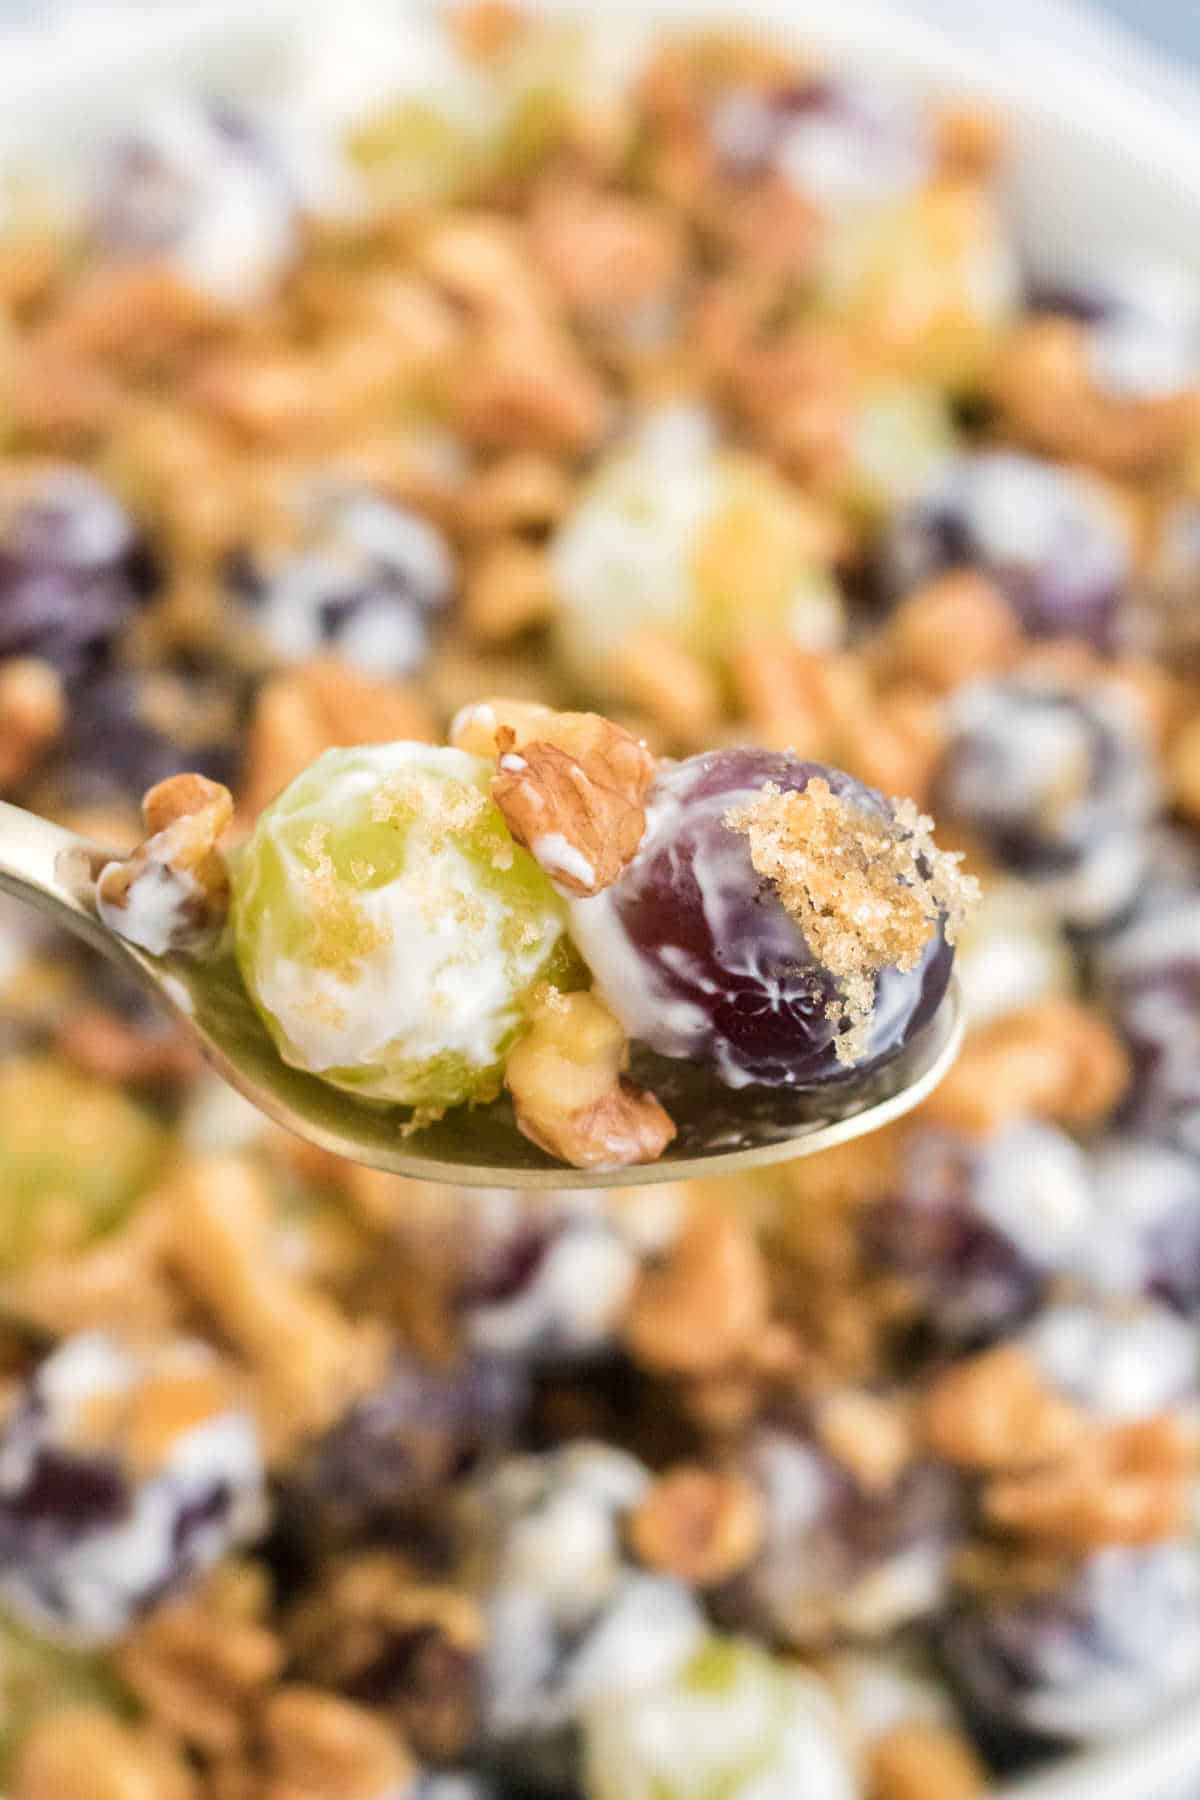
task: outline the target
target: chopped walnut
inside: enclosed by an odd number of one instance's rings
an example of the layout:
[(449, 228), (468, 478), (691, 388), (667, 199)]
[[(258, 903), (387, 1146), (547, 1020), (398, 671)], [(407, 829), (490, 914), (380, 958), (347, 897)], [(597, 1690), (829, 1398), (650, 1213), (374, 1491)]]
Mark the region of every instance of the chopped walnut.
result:
[(194, 1078), (203, 1066), (200, 1053), (181, 1031), (170, 1027), (142, 1029), (103, 1006), (83, 1007), (64, 1021), (57, 1038), (58, 1050), (78, 1067), (105, 1080), (149, 1088), (175, 1088)]
[(12, 1800), (138, 1800), (198, 1800), (198, 1781), (178, 1751), (151, 1726), (129, 1723), (100, 1708), (53, 1710), (30, 1727), (17, 1749), (11, 1784)]
[(612, 661), (612, 673), (632, 705), (652, 718), (673, 744), (685, 749), (699, 749), (711, 745), (720, 730), (723, 706), (719, 682), (709, 667), (665, 633), (645, 628), (630, 635), (617, 650)]
[(939, 693), (948, 692), (966, 681), (999, 672), (1012, 665), (1022, 646), (1023, 636), (1017, 617), (999, 589), (977, 570), (955, 570), (932, 581), (907, 597), (891, 615), (879, 650), (889, 670), (921, 681)]
[(731, 673), (738, 698), (753, 726), (755, 738), (769, 747), (790, 750), (804, 758), (841, 764), (844, 760), (843, 738), (862, 737), (874, 715), (875, 702), (867, 672), (860, 659), (852, 655), (821, 655), (803, 652), (786, 640), (758, 639), (738, 649), (731, 659)]
[(262, 1800), (384, 1800), (388, 1795), (401, 1794), (416, 1775), (410, 1757), (397, 1735), (366, 1710), (315, 1687), (292, 1684), (275, 1690), (264, 1708), (261, 1725), (267, 1771)]
[(533, 256), (556, 292), (573, 312), (593, 319), (628, 319), (637, 309), (669, 295), (682, 271), (687, 244), (681, 222), (667, 210), (650, 201), (613, 194), (585, 184), (549, 184), (534, 201), (529, 228)]
[(644, 1266), (635, 1285), (624, 1327), (624, 1339), (634, 1359), (659, 1372), (703, 1376), (735, 1371), (735, 1365), (744, 1364), (768, 1325), (769, 1301), (767, 1270), (762, 1251), (748, 1222), (718, 1209), (698, 1205), (661, 1261)]
[(268, 681), (260, 691), (250, 727), (247, 774), (239, 799), (239, 815), (250, 823), (287, 784), (326, 749), (402, 739), (432, 742), (438, 733), (427, 701), (411, 688), (396, 682), (379, 682), (361, 674), (334, 657), (314, 659)]
[(511, 533), (544, 533), (552, 529), (569, 510), (575, 489), (566, 467), (550, 456), (530, 451), (519, 451), (500, 456), (471, 479), (462, 496), (459, 509), (460, 522), (468, 533), (488, 537)]
[(21, 657), (0, 663), (0, 791), (7, 789), (27, 777), (60, 736), (67, 714), (61, 679), (50, 663), (38, 659)]
[(931, 839), (932, 820), (917, 813), (911, 802), (893, 801), (891, 820), (879, 819), (835, 795), (826, 780), (814, 777), (802, 791), (784, 792), (768, 782), (755, 801), (727, 812), (724, 823), (748, 836), (753, 868), (774, 886), (784, 907), (798, 924), (813, 955), (838, 983), (839, 998), (830, 1003), (830, 1017), (840, 1024), (836, 1047), (839, 1060), (850, 1065), (866, 1051), (878, 973), (890, 966), (907, 972), (915, 968), (940, 920), (951, 943), (967, 909), (978, 899), (978, 883), (959, 869), (960, 855), (940, 851)]
[(173, 950), (196, 955), (212, 950), (224, 929), (230, 902), (229, 876), (216, 845), (232, 819), (233, 803), (229, 790), (199, 774), (172, 776), (148, 791), (141, 808), (149, 836), (127, 859), (108, 863), (101, 871), (96, 884), (97, 907), (104, 924), (124, 938), (157, 956)]
[(871, 1744), (868, 1760), (871, 1800), (976, 1800), (987, 1792), (987, 1777), (983, 1765), (963, 1734), (949, 1726), (913, 1719), (892, 1727)]
[(451, 741), (459, 747), (500, 760), (492, 792), (516, 840), (528, 848), (559, 886), (576, 895), (592, 895), (614, 882), (635, 854), (645, 829), (644, 800), (654, 777), (655, 761), (646, 746), (610, 720), (593, 713), (561, 713), (527, 703), (497, 700), (476, 703), (462, 710), (451, 724)]
[(164, 1205), (156, 1197), (145, 1201), (122, 1228), (70, 1254), (40, 1257), (28, 1266), (8, 1273), (0, 1282), (0, 1306), (11, 1316), (51, 1335), (65, 1337), (91, 1329), (125, 1331), (149, 1338), (180, 1324), (184, 1304), (166, 1269), (165, 1249), (171, 1230)]
[(160, 1608), (128, 1635), (113, 1653), (117, 1672), (154, 1722), (192, 1749), (211, 1755), (228, 1755), (248, 1738), (258, 1705), (283, 1668), (284, 1649), (276, 1635), (238, 1605), (229, 1605), (228, 1581), (223, 1570), (193, 1595)]
[(544, 550), (520, 539), (501, 537), (487, 544), (467, 571), (463, 596), (463, 623), (468, 632), (481, 643), (502, 642), (551, 618), (555, 605), (555, 592)]
[(738, 1475), (684, 1465), (659, 1477), (631, 1514), (628, 1525), (630, 1544), (637, 1558), (650, 1567), (677, 1576), (687, 1584), (702, 1587), (719, 1584), (746, 1566), (753, 1558), (763, 1537), (762, 1503), (751, 1485)]
[(1017, 1345), (1003, 1345), (955, 1364), (934, 1380), (925, 1398), (924, 1435), (935, 1453), (958, 1465), (979, 1470), (1028, 1470), (1055, 1463), (1084, 1442), (1090, 1428), (1084, 1413), (1048, 1388), (1029, 1353)]
[(386, 1709), (418, 1756), (439, 1763), (456, 1760), (471, 1746), (478, 1728), (484, 1621), (476, 1602), (460, 1590), (415, 1580), (400, 1558), (383, 1551), (361, 1554), (328, 1569), (318, 1589), (298, 1604), (288, 1620), (287, 1637), (293, 1666), (299, 1674)]
[(986, 1134), (1013, 1120), (1035, 1116), (1076, 1128), (1098, 1123), (1112, 1112), (1131, 1079), (1129, 1059), (1112, 1025), (1097, 1011), (1069, 998), (1052, 997), (1008, 1013), (970, 1036), (961, 1056), (923, 1108), (921, 1117), (972, 1134)]
[(653, 1095), (630, 1084), (623, 1076), (629, 1047), (621, 1025), (593, 995), (584, 992), (563, 994), (551, 989), (533, 1009), (529, 1027), (510, 1053), (505, 1068), (505, 1082), (511, 1094), (519, 1130), (549, 1154), (576, 1167), (600, 1169), (656, 1161), (675, 1136), (675, 1126)]
[(1197, 1458), (1196, 1433), (1170, 1414), (1098, 1431), (1052, 1466), (992, 1479), (983, 1493), (984, 1515), (996, 1526), (1071, 1551), (1088, 1551), (1109, 1544), (1141, 1545), (1181, 1535), (1188, 1529)]
[(815, 1422), (817, 1437), (832, 1457), (850, 1471), (860, 1489), (870, 1493), (885, 1493), (891, 1489), (913, 1458), (916, 1448), (911, 1422), (901, 1404), (863, 1390), (844, 1389), (825, 1398), (818, 1406)]
[(1012, 336), (998, 357), (992, 380), (992, 392), (1010, 428), (1023, 440), (1050, 454), (1090, 464), (1114, 476), (1134, 476), (1148, 472), (1178, 454), (1200, 420), (1200, 393), (1194, 385), (1156, 396), (1106, 392), (1094, 378), (1087, 325), (1069, 317), (1039, 317), (1026, 322)]
[(463, 357), (449, 385), (450, 412), (459, 430), (470, 441), (488, 449), (544, 451), (553, 454), (578, 455), (596, 448), (610, 426), (611, 402), (604, 385), (564, 333), (552, 328), (498, 322), (481, 331)]
[(386, 1334), (381, 1322), (348, 1320), (327, 1296), (308, 1287), (281, 1264), (268, 1243), (272, 1200), (263, 1175), (248, 1159), (228, 1156), (197, 1159), (183, 1167), (171, 1186), (170, 1213), (173, 1228), (168, 1254), (172, 1265), (249, 1367), (252, 1394), (269, 1452), (276, 1461), (293, 1450), (298, 1440), (322, 1431), (379, 1378), (386, 1356)]
[(1174, 737), (1167, 759), (1168, 775), (1173, 799), (1180, 812), (1191, 822), (1200, 824), (1200, 714), (1195, 714)]

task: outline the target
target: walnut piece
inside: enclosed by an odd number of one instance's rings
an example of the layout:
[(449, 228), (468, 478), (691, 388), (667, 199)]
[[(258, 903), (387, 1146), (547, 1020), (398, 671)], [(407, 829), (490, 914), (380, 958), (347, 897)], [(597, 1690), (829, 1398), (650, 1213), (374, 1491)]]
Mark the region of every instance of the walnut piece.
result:
[(961, 1055), (923, 1109), (921, 1117), (969, 1134), (985, 1135), (1012, 1121), (1033, 1116), (1076, 1128), (1094, 1124), (1109, 1116), (1131, 1079), (1128, 1056), (1110, 1023), (1097, 1011), (1066, 997), (1050, 997), (1005, 1015), (972, 1034)]
[(18, 1748), (11, 1786), (13, 1800), (100, 1800), (197, 1800), (198, 1782), (176, 1750), (151, 1727), (128, 1723), (99, 1708), (53, 1710), (30, 1728)]
[(997, 673), (1013, 665), (1024, 641), (1016, 615), (998, 588), (977, 570), (955, 570), (933, 580), (908, 596), (891, 615), (880, 647), (889, 669), (924, 683), (939, 693), (947, 693), (966, 681)]
[(628, 1531), (633, 1552), (647, 1566), (680, 1577), (685, 1583), (702, 1587), (716, 1585), (746, 1566), (753, 1559), (763, 1536), (762, 1504), (753, 1488), (739, 1475), (685, 1465), (659, 1477), (630, 1516)]
[(1107, 1544), (1143, 1545), (1180, 1535), (1187, 1530), (1196, 1459), (1196, 1435), (1179, 1420), (1168, 1414), (1098, 1431), (1053, 1466), (994, 1479), (985, 1490), (983, 1502), (986, 1517), (997, 1526), (1066, 1550), (1087, 1552)]
[(591, 993), (564, 994), (551, 988), (538, 998), (528, 1029), (509, 1054), (504, 1080), (511, 1094), (519, 1130), (550, 1155), (579, 1168), (617, 1167), (656, 1161), (676, 1134), (674, 1124), (652, 1094), (636, 1088), (622, 1076), (628, 1055), (628, 1042), (618, 1021)]
[(873, 1800), (978, 1800), (988, 1789), (985, 1770), (965, 1737), (952, 1727), (913, 1718), (893, 1727), (875, 1740), (869, 1751), (870, 1793)]
[(147, 792), (141, 807), (148, 837), (128, 858), (106, 864), (96, 883), (97, 908), (104, 923), (120, 936), (157, 956), (175, 950), (198, 956), (213, 948), (224, 927), (230, 905), (230, 878), (216, 844), (232, 819), (233, 803), (229, 789), (198, 774), (180, 774), (158, 784)]
[(8, 789), (28, 775), (60, 735), (66, 718), (66, 705), (61, 679), (51, 664), (38, 658), (12, 658), (0, 664), (0, 790)]
[(229, 1605), (221, 1581), (213, 1578), (194, 1594), (160, 1608), (126, 1638), (114, 1653), (115, 1669), (152, 1719), (192, 1749), (211, 1755), (228, 1755), (247, 1739), (257, 1706), (284, 1666), (284, 1649), (277, 1636), (256, 1619)]
[(525, 846), (560, 887), (577, 896), (593, 895), (613, 883), (636, 852), (645, 829), (644, 800), (654, 777), (655, 761), (648, 748), (625, 729), (598, 714), (559, 712), (529, 703), (497, 699), (463, 708), (451, 725), (451, 742), (474, 753), (499, 758), (492, 794), (517, 842)]
[(373, 1704), (385, 1707), (419, 1757), (441, 1764), (458, 1760), (473, 1743), (478, 1727), (485, 1619), (474, 1600), (459, 1589), (417, 1581), (400, 1557), (380, 1550), (356, 1555), (327, 1569), (320, 1585), (294, 1608), (286, 1626), (291, 1665), (299, 1675), (352, 1694), (369, 1695)]
[(402, 739), (433, 742), (438, 734), (427, 701), (403, 683), (375, 681), (332, 656), (313, 659), (268, 681), (258, 695), (249, 735), (247, 778), (239, 796), (239, 814), (248, 824), (296, 776), (326, 749)]
[(916, 1449), (910, 1421), (900, 1404), (862, 1389), (842, 1389), (820, 1403), (815, 1420), (816, 1435), (832, 1457), (849, 1470), (858, 1486), (866, 1492), (883, 1494), (889, 1491), (912, 1459)]
[(402, 1793), (416, 1774), (409, 1755), (396, 1734), (361, 1707), (315, 1687), (293, 1684), (277, 1689), (265, 1707), (261, 1726), (269, 1772), (262, 1800), (382, 1800), (385, 1796)]
[(924, 1420), (926, 1439), (935, 1453), (958, 1465), (984, 1471), (1026, 1470), (1057, 1462), (1083, 1442), (1089, 1431), (1089, 1422), (1080, 1410), (1054, 1393), (1043, 1380), (1031, 1356), (1018, 1345), (1003, 1345), (957, 1363), (933, 1382), (925, 1399)]
[(733, 1372), (747, 1361), (768, 1327), (769, 1297), (766, 1263), (750, 1223), (714, 1207), (697, 1205), (664, 1258), (640, 1270), (624, 1325), (624, 1339), (634, 1358), (653, 1370), (697, 1376)]
[(377, 1382), (386, 1358), (386, 1334), (380, 1322), (348, 1320), (328, 1296), (299, 1279), (281, 1262), (271, 1238), (272, 1199), (265, 1175), (250, 1159), (225, 1156), (196, 1159), (182, 1168), (170, 1187), (171, 1236), (167, 1254), (171, 1265), (248, 1367), (250, 1392), (271, 1461), (277, 1463), (293, 1452), (298, 1441), (328, 1428), (352, 1402)]

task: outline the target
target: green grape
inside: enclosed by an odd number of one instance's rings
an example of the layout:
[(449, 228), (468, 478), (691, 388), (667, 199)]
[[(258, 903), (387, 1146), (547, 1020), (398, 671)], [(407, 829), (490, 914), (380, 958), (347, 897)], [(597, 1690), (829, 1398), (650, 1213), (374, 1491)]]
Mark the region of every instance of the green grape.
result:
[(132, 1709), (114, 1677), (99, 1656), (63, 1649), (22, 1628), (0, 1614), (0, 1781), (8, 1778), (11, 1762), (25, 1733), (40, 1718), (49, 1713), (79, 1706), (94, 1706), (125, 1715)]
[(956, 452), (956, 434), (949, 404), (943, 391), (929, 384), (891, 382), (869, 389), (856, 408), (850, 446), (850, 458), (844, 499), (868, 522), (878, 521), (926, 489), (938, 469)]
[(458, 750), (403, 743), (326, 752), (263, 813), (233, 869), (235, 940), (243, 977), (285, 1060), (367, 1099), (438, 1109), (487, 1096), (498, 1087), (503, 1056), (519, 1030), (531, 991), (541, 981), (570, 986), (571, 953), (563, 936), (565, 908), (532, 856), (516, 845), (490, 796), (491, 764)]
[(854, 1800), (860, 1792), (836, 1707), (824, 1685), (808, 1672), (779, 1660), (747, 1640), (711, 1638), (670, 1681), (594, 1708), (585, 1725), (585, 1793), (588, 1800)]
[(602, 463), (559, 533), (551, 553), (559, 599), (558, 641), (563, 660), (583, 687), (602, 696), (621, 692), (620, 652), (640, 628), (663, 633), (718, 668), (740, 643), (765, 633), (786, 633), (806, 649), (828, 649), (840, 642), (844, 626), (842, 600), (829, 570), (821, 561), (822, 531), (807, 502), (764, 462), (748, 454), (715, 448), (703, 413), (682, 410), (650, 419), (636, 438)]
[(159, 1172), (166, 1148), (165, 1134), (150, 1114), (112, 1085), (47, 1056), (17, 1058), (0, 1069), (0, 1270), (14, 1270), (47, 1255), (69, 1254), (117, 1225)]

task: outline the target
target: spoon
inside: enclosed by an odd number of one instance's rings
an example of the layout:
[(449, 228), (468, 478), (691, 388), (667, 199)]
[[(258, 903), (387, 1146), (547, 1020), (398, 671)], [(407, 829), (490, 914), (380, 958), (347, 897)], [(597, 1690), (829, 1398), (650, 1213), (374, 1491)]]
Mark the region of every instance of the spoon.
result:
[(109, 957), (138, 981), (175, 1019), (220, 1075), (278, 1125), (344, 1158), (419, 1180), (516, 1189), (623, 1186), (730, 1173), (810, 1155), (865, 1135), (906, 1114), (932, 1091), (958, 1054), (964, 1031), (963, 1007), (953, 984), (934, 1018), (884, 1070), (863, 1079), (796, 1100), (789, 1123), (755, 1117), (746, 1097), (732, 1094), (723, 1104), (699, 1092), (692, 1066), (646, 1055), (634, 1064), (633, 1075), (654, 1089), (678, 1125), (678, 1135), (661, 1159), (651, 1164), (606, 1170), (568, 1168), (554, 1161), (518, 1132), (507, 1096), (479, 1108), (460, 1108), (412, 1135), (403, 1135), (396, 1111), (359, 1100), (283, 1062), (247, 994), (232, 956), (197, 962), (180, 956), (153, 957), (106, 928), (93, 909), (95, 876), (114, 855), (34, 814), (0, 801), (0, 890), (31, 905)]

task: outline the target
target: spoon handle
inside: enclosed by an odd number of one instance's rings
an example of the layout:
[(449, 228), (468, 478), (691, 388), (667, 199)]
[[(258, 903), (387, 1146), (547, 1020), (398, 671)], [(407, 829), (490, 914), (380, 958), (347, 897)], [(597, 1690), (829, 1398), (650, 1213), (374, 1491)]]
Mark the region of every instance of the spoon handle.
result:
[(66, 829), (12, 804), (0, 802), (0, 890), (52, 917), (55, 922), (110, 955), (114, 952), (113, 936), (85, 903), (88, 885), (101, 864), (108, 859), (107, 854)]

